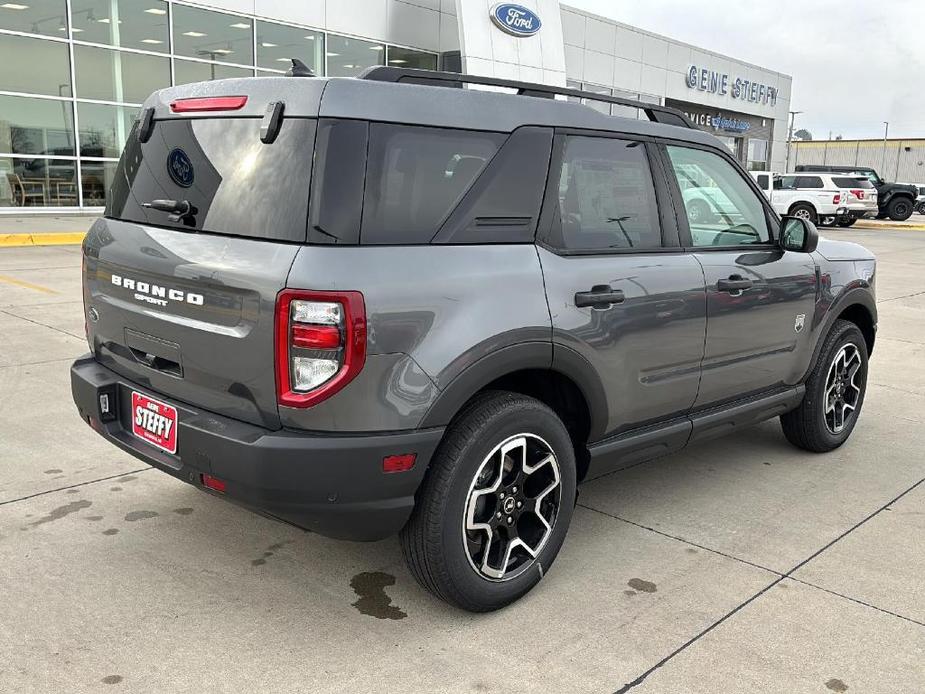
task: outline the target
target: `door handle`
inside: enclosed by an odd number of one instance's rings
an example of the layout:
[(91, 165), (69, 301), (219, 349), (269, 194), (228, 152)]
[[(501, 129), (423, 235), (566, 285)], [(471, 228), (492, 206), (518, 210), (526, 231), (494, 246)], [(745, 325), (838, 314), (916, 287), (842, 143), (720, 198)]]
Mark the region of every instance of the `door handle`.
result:
[(623, 290), (615, 290), (609, 285), (594, 285), (590, 291), (578, 292), (575, 294), (574, 301), (576, 307), (591, 307), (597, 309), (607, 309), (613, 304), (619, 304), (625, 302), (625, 296)]
[(746, 290), (753, 287), (753, 281), (742, 277), (741, 275), (733, 274), (727, 279), (720, 279), (717, 283), (717, 287), (718, 291), (733, 292)]

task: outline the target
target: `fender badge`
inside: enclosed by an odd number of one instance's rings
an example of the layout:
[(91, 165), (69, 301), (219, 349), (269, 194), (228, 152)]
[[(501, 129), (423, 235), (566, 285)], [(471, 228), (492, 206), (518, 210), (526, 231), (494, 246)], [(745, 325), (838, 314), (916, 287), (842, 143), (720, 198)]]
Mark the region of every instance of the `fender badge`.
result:
[(800, 333), (803, 329), (805, 324), (805, 314), (798, 314), (795, 319), (794, 329), (796, 333)]

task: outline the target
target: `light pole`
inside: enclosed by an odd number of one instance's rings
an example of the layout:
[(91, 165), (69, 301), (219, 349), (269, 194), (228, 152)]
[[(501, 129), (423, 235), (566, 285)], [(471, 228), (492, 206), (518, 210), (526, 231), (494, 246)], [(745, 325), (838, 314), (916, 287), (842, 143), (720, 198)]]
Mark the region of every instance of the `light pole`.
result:
[[(885, 171), (885, 167), (886, 155), (888, 132), (889, 126), (889, 121), (884, 121), (885, 127), (883, 142), (883, 147), (881, 167), (880, 171), (882, 172)], [(881, 172), (881, 178), (883, 175)]]
[(790, 117), (790, 122), (788, 134), (785, 173), (788, 173), (790, 169), (790, 160), (795, 116), (802, 113), (801, 111), (789, 111)]

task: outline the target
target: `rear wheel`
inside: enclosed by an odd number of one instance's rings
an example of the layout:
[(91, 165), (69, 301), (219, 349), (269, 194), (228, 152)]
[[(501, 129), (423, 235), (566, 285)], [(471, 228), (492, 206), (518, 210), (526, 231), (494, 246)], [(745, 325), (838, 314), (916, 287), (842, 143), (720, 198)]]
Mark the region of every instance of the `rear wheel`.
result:
[(814, 208), (810, 205), (806, 203), (799, 203), (792, 206), (789, 211), (789, 216), (796, 217), (817, 224), (818, 222), (818, 217)]
[(814, 452), (827, 452), (839, 447), (848, 439), (858, 419), (866, 391), (868, 356), (863, 334), (855, 324), (844, 320), (837, 320), (825, 340), (816, 364), (807, 381), (804, 399), (798, 408), (781, 416), (782, 429), (787, 439), (796, 446)]
[(451, 424), (437, 452), (420, 491), (412, 517), (400, 534), (404, 558), (417, 581), (432, 594), (467, 611), (482, 612), (498, 609), (519, 599), (536, 585), (555, 560), (567, 532), (575, 502), (576, 479), (574, 449), (568, 433), (558, 416), (542, 402), (516, 393), (492, 392), (477, 397)]
[(905, 221), (911, 216), (913, 209), (913, 205), (912, 201), (906, 198), (895, 198), (888, 203), (887, 211), (889, 218), (895, 221)]

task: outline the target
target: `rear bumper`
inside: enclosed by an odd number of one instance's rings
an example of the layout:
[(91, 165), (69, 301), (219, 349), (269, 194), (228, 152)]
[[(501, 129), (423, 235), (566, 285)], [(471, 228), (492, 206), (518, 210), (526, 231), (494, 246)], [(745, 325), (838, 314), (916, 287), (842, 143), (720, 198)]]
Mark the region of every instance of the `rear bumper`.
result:
[[(414, 495), (443, 433), (443, 428), (379, 434), (334, 435), (283, 430), (274, 431), (174, 402), (121, 377), (86, 355), (71, 366), (72, 395), (82, 418), (106, 439), (141, 460), (185, 482), (259, 512), (329, 537), (366, 541), (382, 539), (398, 532), (408, 519), (414, 506)], [(124, 423), (131, 421), (131, 392), (135, 390), (174, 406), (178, 413), (176, 455), (166, 453), (134, 436)], [(387, 455), (416, 453), (416, 463), (410, 471), (396, 473), (382, 473), (382, 460)], [(116, 400), (115, 417), (103, 422), (99, 401), (104, 392)], [(227, 484), (223, 495), (202, 486), (201, 474), (212, 475)]]

